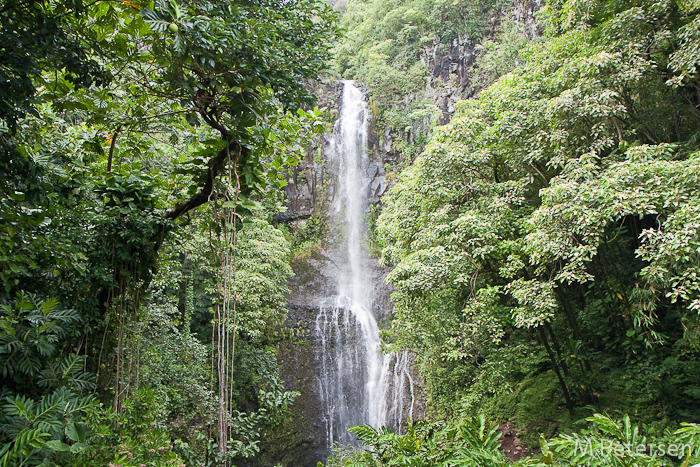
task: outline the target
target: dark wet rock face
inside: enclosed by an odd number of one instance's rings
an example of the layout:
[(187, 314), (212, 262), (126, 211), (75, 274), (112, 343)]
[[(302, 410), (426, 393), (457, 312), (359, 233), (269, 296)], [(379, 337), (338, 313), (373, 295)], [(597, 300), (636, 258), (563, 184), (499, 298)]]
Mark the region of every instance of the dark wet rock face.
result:
[[(292, 174), (288, 179), (288, 185), (284, 187), (286, 211), (276, 215), (275, 218), (278, 222), (291, 223), (309, 218), (313, 215), (331, 215), (332, 205), (338, 196), (338, 178), (341, 169), (338, 158), (334, 156), (333, 135), (324, 133), (307, 149), (307, 155), (301, 163), (292, 169)], [(377, 135), (373, 119), (369, 115), (367, 139), (369, 162), (362, 177), (363, 185), (360, 189), (366, 194), (370, 204), (378, 204), (390, 186), (390, 182), (386, 176), (385, 164), (396, 162), (398, 156), (392, 150), (392, 137), (387, 128), (386, 135)], [(337, 117), (340, 111), (342, 88), (342, 81), (323, 81), (316, 84), (319, 107), (327, 109), (329, 115)]]
[[(330, 232), (325, 240), (298, 253), (292, 264), (295, 275), (289, 282), (288, 317), (284, 333), (287, 337), (279, 344), (278, 358), (287, 389), (302, 393), (291, 409), (293, 419), (298, 421), (295, 449), (298, 453), (294, 465), (314, 466), (331, 454), (331, 442), (353, 443), (353, 437), (345, 431), (350, 426), (364, 423), (399, 426), (409, 414), (413, 419), (422, 416), (418, 379), (411, 369), (414, 362), (409, 355), (384, 356), (379, 351), (378, 329), (390, 325), (393, 306), (390, 297), (392, 288), (385, 280), (389, 270), (380, 266), (376, 258), (371, 258), (363, 245), (365, 217), (373, 203), (378, 203), (388, 187), (384, 162), (381, 157), (372, 157), (379, 152), (360, 149), (376, 147), (376, 140), (367, 136), (367, 128), (371, 126), (361, 92), (354, 90), (354, 105), (364, 116), (354, 123), (364, 127), (357, 136), (336, 127), (335, 135), (326, 135), (312, 148), (301, 166), (296, 168), (286, 189), (288, 210), (277, 217), (278, 222), (286, 222), (292, 230), (302, 227), (310, 216), (326, 217)], [(349, 164), (350, 147), (356, 147), (356, 162)], [(358, 147), (346, 142), (363, 141)]]
[[(436, 105), (441, 112), (438, 120), (441, 125), (449, 122), (455, 110), (456, 102), (473, 97), (478, 90), (474, 82), (475, 69), (478, 65), (479, 59), (477, 49), (478, 43), (471, 40), (468, 36), (459, 35), (449, 43), (436, 42), (422, 48), (420, 56), (421, 62), (426, 65), (430, 73), (427, 81), (426, 94)], [(510, 17), (505, 18), (522, 26), (522, 32), (530, 39), (540, 36), (542, 32), (535, 20), (535, 14), (540, 8), (542, 4), (541, 0), (516, 0), (513, 4), (513, 8)], [(486, 38), (494, 39), (498, 26), (504, 18), (503, 13), (495, 13), (490, 19), (490, 25), (485, 26), (483, 32)]]
[[(323, 404), (320, 357), (324, 350), (317, 321), (329, 298), (339, 294), (338, 271), (347, 267), (347, 259), (343, 254), (341, 229), (332, 231), (320, 244), (301, 253), (293, 262), (294, 278), (289, 282), (288, 313), (284, 340), (279, 344), (278, 359), (287, 388), (302, 393), (291, 409), (292, 428), (291, 445), (285, 448), (289, 454), (280, 464), (286, 466), (314, 467), (329, 455), (327, 409)], [(313, 217), (325, 218), (331, 224), (344, 214), (344, 208), (338, 202), (343, 190), (340, 182), (341, 162), (337, 155), (334, 137), (329, 129), (328, 134), (321, 136), (308, 149), (305, 159), (293, 169), (284, 190), (286, 211), (276, 215), (276, 221), (287, 224), (292, 231), (302, 227)], [(439, 121), (444, 124), (451, 119), (458, 101), (472, 97), (476, 92), (473, 81), (478, 59), (477, 44), (460, 35), (448, 44), (436, 42), (423, 48), (419, 57), (429, 70), (424, 96), (410, 95), (405, 97), (407, 101), (424, 97), (433, 101), (440, 112)], [(381, 207), (381, 199), (395, 181), (398, 167), (412, 162), (395, 149), (403, 138), (412, 145), (416, 136), (429, 132), (429, 117), (414, 121), (412, 131), (398, 132), (389, 127), (379, 127), (371, 115), (366, 115), (367, 163), (361, 167), (359, 191), (366, 198), (365, 213), (374, 205)], [(423, 416), (425, 409), (420, 380), (414, 369), (415, 363), (413, 355), (396, 355), (387, 363), (395, 369), (396, 379), (386, 384), (386, 421), (404, 420), (408, 414), (414, 420)], [(390, 327), (393, 305), (390, 298), (392, 287), (384, 281), (389, 271), (379, 266), (377, 258), (367, 258), (365, 272), (372, 295), (371, 312), (380, 328)], [(319, 107), (327, 109), (329, 120), (336, 121), (340, 115), (344, 85), (341, 81), (326, 79), (314, 84)], [(515, 0), (511, 19), (524, 26), (525, 34), (530, 38), (541, 35), (533, 17), (542, 2)], [(506, 434), (504, 429), (504, 444), (508, 456), (517, 460), (523, 450), (517, 437)], [(484, 32), (485, 37), (493, 38), (501, 17), (496, 16)], [(415, 394), (412, 401), (399, 394)], [(355, 393), (347, 396), (352, 399), (358, 397)]]

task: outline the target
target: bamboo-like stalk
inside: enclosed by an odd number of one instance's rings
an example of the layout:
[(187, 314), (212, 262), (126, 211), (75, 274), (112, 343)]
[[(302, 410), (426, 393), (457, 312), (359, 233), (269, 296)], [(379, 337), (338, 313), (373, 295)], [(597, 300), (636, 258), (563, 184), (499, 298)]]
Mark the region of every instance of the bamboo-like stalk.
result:
[[(238, 153), (235, 158), (231, 157), (230, 148), (227, 148), (228, 175), (223, 200), (233, 202), (233, 207), (225, 207), (222, 214), (218, 212), (216, 196), (212, 205), (216, 222), (222, 222), (222, 234), (220, 238), (220, 269), (217, 275), (217, 293), (216, 320), (212, 327), (212, 380), (215, 359), (218, 379), (219, 402), (218, 407), (218, 447), (225, 467), (230, 466), (230, 461), (227, 457), (227, 443), (233, 433), (230, 423), (230, 417), (233, 406), (233, 380), (235, 353), (235, 344), (237, 328), (236, 298), (236, 230), (237, 226), (236, 207), (240, 191), (240, 182), (236, 168), (242, 149), (239, 145)], [(214, 340), (216, 336), (216, 355), (214, 355)]]
[[(123, 384), (123, 368), (124, 364), (123, 359), (124, 331), (124, 320), (123, 311), (125, 307), (125, 302), (124, 293), (120, 293), (119, 302), (116, 310), (118, 326), (118, 338), (116, 362), (116, 370), (114, 390), (113, 409), (116, 413), (119, 413), (121, 409), (121, 399), (120, 397)], [(119, 291), (123, 291), (124, 279), (120, 276), (118, 285)]]

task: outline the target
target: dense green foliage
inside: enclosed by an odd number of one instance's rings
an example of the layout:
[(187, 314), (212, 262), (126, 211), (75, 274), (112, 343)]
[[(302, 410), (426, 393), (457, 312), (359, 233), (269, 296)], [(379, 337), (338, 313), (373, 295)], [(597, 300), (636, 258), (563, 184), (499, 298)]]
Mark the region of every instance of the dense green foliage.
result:
[(520, 52), (521, 66), (480, 93), (477, 99), (461, 102), (451, 123), (437, 130), (428, 147), (390, 192), (378, 228), (384, 243), (383, 259), (394, 268), (389, 280), (395, 285), (396, 317), (384, 338), (398, 348), (414, 350), (426, 381), (432, 416), (458, 421), (480, 410), (493, 420), (516, 422), (533, 445), (538, 435), (573, 429), (572, 422), (598, 409), (621, 417), (626, 413), (649, 426), (655, 436), (683, 421), (700, 421), (698, 282), (698, 139), (700, 128), (697, 33), (700, 22), (691, 4), (662, 1), (582, 3), (573, 1), (547, 4), (547, 39)]
[[(424, 80), (413, 81), (413, 76), (405, 74), (417, 63), (421, 46), (437, 42), (449, 45), (460, 34), (474, 41), (481, 39), (490, 14), (496, 12), (502, 5), (497, 2), (490, 2), (484, 5), (467, 0), (452, 1), (416, 0), (405, 1), (373, 0), (368, 2), (350, 1), (343, 16), (343, 25), (349, 32), (337, 47), (336, 66), (343, 75), (360, 79), (371, 87), (372, 91), (384, 96), (390, 96), (381, 87), (391, 85), (391, 79), (404, 72), (393, 86), (407, 86), (411, 89), (419, 89), (424, 86)], [(392, 72), (392, 76), (381, 77), (381, 70)]]
[[(281, 323), (286, 281), (291, 274), (289, 241), (269, 222), (278, 208), (283, 174), (301, 156), (308, 137), (323, 125), (318, 110), (308, 110), (313, 98), (304, 83), (324, 69), (336, 31), (335, 15), (326, 3), (314, 0), (278, 1), (184, 1), (64, 2), (11, 0), (0, 4), (0, 235), (0, 457), (2, 465), (223, 465), (257, 455), (261, 432), (275, 426), (297, 394), (284, 391), (278, 375), (272, 329)], [(225, 409), (213, 389), (220, 375), (212, 365), (213, 325), (221, 304), (235, 302), (233, 318), (225, 323), (234, 339), (225, 343), (235, 371)], [(236, 257), (235, 288), (223, 295), (219, 286), (222, 250)], [(228, 446), (217, 445), (215, 421), (223, 416), (227, 419)]]
[[(359, 426), (352, 429), (369, 449), (348, 453), (340, 458), (330, 458), (327, 465), (352, 467), (375, 466), (505, 467), (511, 464), (499, 449), (498, 439), (500, 435), (497, 425), (489, 426), (483, 416), (476, 419), (467, 419), (458, 428), (441, 422), (428, 423), (420, 421), (408, 428), (405, 434), (400, 435), (387, 429), (377, 430), (368, 426)], [(542, 440), (541, 454), (534, 458), (521, 459), (514, 464), (542, 467), (551, 466), (570, 466), (619, 467), (623, 466), (650, 467), (672, 466), (681, 464), (685, 466), (700, 459), (700, 450), (697, 443), (700, 438), (700, 430), (697, 425), (688, 425), (663, 437), (649, 438), (641, 433), (639, 428), (626, 416), (619, 422), (601, 414), (586, 418), (590, 426), (580, 434), (562, 435), (550, 440)]]
[(347, 78), (355, 79), (370, 88), (372, 108), (381, 125), (388, 125), (400, 135), (404, 135), (413, 122), (436, 112), (430, 100), (421, 97), (428, 74), (427, 68), (419, 59), (421, 47), (435, 43), (449, 44), (461, 34), (474, 41), (481, 38), (488, 17), (500, 8), (500, 4), (489, 2), (483, 5), (469, 0), (452, 1), (448, 2), (427, 0), (397, 1), (373, 0), (371, 1), (348, 1), (341, 25), (347, 30), (346, 36), (336, 47), (336, 71)]
[[(677, 0), (596, 2), (551, 0), (543, 10), (545, 38), (527, 45), (519, 24), (501, 19), (511, 4), (465, 0), (351, 0), (343, 6), (346, 37), (337, 42), (336, 14), (321, 0), (6, 1), (0, 5), (0, 460), (3, 466), (44, 465), (211, 466), (276, 462), (294, 436), (288, 407), (299, 394), (285, 390), (275, 357), (292, 257), (304, 259), (330, 234), (325, 217), (317, 213), (293, 234), (272, 225), (287, 168), (305, 154), (309, 136), (325, 127), (306, 82), (324, 71), (334, 45), (336, 71), (369, 87), (380, 134), (386, 126), (398, 132), (397, 148), (411, 159), (428, 139), (425, 122), (436, 111), (424, 92), (429, 72), (419, 58), (422, 48), (469, 42), (480, 60), (471, 81), (479, 97), (460, 103), (451, 123), (435, 130), (425, 152), (402, 174), (383, 208), (369, 213), (371, 248), (380, 245), (395, 288), (395, 320), (382, 337), (390, 348), (414, 351), (427, 391), (429, 421), (410, 422), (403, 433), (363, 426), (352, 429), (367, 449), (332, 458), (328, 465), (501, 466), (510, 463), (499, 449), (497, 423), (507, 422), (519, 428), (523, 442), (542, 451), (521, 465), (686, 466), (699, 461), (700, 381), (700, 166), (700, 16), (697, 4)], [(610, 442), (624, 446), (686, 444), (693, 447), (679, 453), (604, 451)]]
[(523, 32), (511, 22), (504, 20), (513, 5), (502, 1), (481, 2), (469, 0), (444, 1), (428, 0), (349, 0), (343, 7), (342, 25), (348, 33), (336, 45), (335, 70), (346, 78), (354, 79), (369, 89), (371, 106), (381, 131), (388, 127), (398, 137), (394, 148), (410, 160), (424, 143), (423, 139), (430, 130), (430, 119), (438, 120), (442, 117), (434, 102), (425, 96), (426, 85), (434, 87), (433, 93), (438, 96), (446, 87), (451, 92), (461, 93), (463, 83), (452, 82), (453, 74), (445, 83), (437, 73), (429, 85), (427, 79), (430, 73), (425, 63), (427, 56), (425, 48), (430, 48), (443, 55), (454, 45), (473, 47), (477, 58), (478, 68), (460, 61), (472, 59), (461, 57), (455, 61), (469, 70), (468, 84), (479, 90), (514, 67), (518, 49), (525, 41)]

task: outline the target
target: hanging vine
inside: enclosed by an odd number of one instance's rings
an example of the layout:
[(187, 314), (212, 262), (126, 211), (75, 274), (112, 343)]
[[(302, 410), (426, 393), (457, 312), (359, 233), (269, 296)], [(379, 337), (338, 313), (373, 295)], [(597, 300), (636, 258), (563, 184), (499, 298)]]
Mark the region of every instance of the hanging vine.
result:
[[(108, 362), (113, 372), (102, 373), (106, 378), (104, 382), (110, 384), (114, 391), (112, 405), (115, 412), (120, 412), (123, 402), (139, 386), (140, 343), (143, 324), (140, 314), (140, 307), (143, 293), (149, 286), (157, 255), (152, 246), (152, 240), (161, 234), (165, 225), (155, 207), (153, 189), (145, 179), (134, 175), (126, 176), (110, 173), (96, 191), (103, 196), (104, 205), (99, 213), (96, 230), (112, 240), (110, 246), (95, 253), (95, 262), (103, 255), (110, 259), (104, 264), (107, 275), (96, 278), (103, 281), (104, 298), (100, 299), (107, 321), (101, 347), (103, 349), (110, 329), (114, 329), (114, 352)], [(102, 351), (97, 364), (102, 371)]]
[(218, 239), (219, 249), (219, 270), (217, 274), (217, 298), (214, 323), (212, 329), (212, 383), (215, 373), (218, 386), (218, 410), (217, 425), (218, 437), (217, 441), (219, 452), (227, 467), (231, 463), (226, 457), (231, 431), (230, 417), (232, 405), (233, 383), (233, 370), (237, 327), (238, 323), (236, 309), (237, 296), (236, 291), (236, 233), (238, 222), (236, 209), (241, 189), (239, 176), (236, 168), (242, 152), (242, 146), (238, 144), (237, 151), (232, 157), (230, 145), (226, 149), (227, 171), (222, 179), (223, 185), (220, 192), (213, 191), (210, 201), (215, 221), (220, 227)]

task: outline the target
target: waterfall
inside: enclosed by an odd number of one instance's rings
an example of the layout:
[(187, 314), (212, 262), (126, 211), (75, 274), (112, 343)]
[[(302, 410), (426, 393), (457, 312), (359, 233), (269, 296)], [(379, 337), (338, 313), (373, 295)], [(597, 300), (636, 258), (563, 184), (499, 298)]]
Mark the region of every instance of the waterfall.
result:
[(404, 354), (381, 354), (379, 327), (373, 313), (373, 284), (369, 272), (369, 255), (364, 245), (365, 215), (368, 210), (369, 188), (367, 142), (367, 124), (369, 113), (363, 94), (351, 81), (345, 81), (339, 118), (336, 124), (332, 141), (335, 156), (339, 163), (339, 177), (335, 211), (344, 239), (336, 275), (337, 295), (326, 299), (316, 318), (316, 333), (320, 346), (318, 384), (328, 447), (337, 442), (344, 444), (352, 443), (353, 438), (346, 430), (351, 426), (368, 423), (376, 428), (388, 424), (398, 427), (413, 410), (413, 382), (409, 370), (409, 357)]

